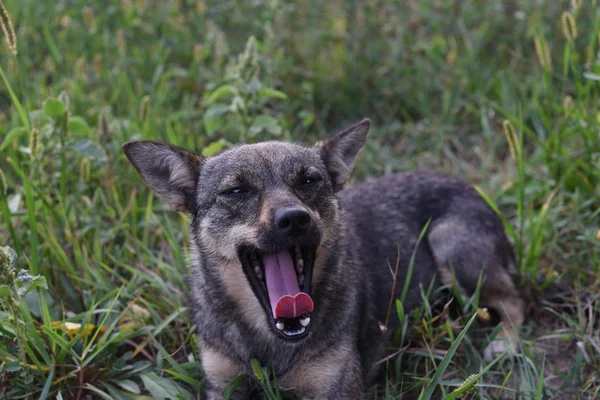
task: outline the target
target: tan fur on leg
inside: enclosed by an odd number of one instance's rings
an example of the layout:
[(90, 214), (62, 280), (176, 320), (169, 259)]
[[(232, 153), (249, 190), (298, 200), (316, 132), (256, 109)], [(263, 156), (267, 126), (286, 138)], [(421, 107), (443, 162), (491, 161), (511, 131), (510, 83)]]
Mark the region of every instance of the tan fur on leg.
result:
[[(205, 345), (201, 345), (201, 359), (206, 381), (207, 393), (208, 399), (221, 399), (223, 391), (228, 384), (235, 378), (243, 372), (243, 365), (238, 361), (232, 359), (211, 347)], [(247, 398), (247, 393), (245, 393), (245, 385), (241, 385), (232, 398), (241, 400)]]

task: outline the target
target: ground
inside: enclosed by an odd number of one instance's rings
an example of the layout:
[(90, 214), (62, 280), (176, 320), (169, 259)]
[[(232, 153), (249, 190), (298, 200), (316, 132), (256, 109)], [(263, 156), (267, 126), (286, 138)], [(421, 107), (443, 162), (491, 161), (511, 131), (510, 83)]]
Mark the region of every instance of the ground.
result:
[[(366, 150), (361, 155), (353, 179), (422, 167), (453, 173), (475, 184), (502, 215), (518, 256), (516, 280), (530, 308), (517, 351), (503, 356), (487, 370), (480, 351), (495, 332), (480, 308), (465, 337), (459, 335), (478, 310), (477, 298), (452, 297), (460, 312), (427, 305), (408, 313), (395, 345), (400, 351), (386, 361), (388, 374), (371, 398), (456, 398), (483, 398), (588, 399), (600, 397), (600, 52), (600, 6), (594, 1), (457, 1), (421, 0), (253, 2), (183, 0), (164, 2), (146, 0), (41, 2), (32, 0), (3, 0), (0, 56), (0, 247), (6, 246), (0, 277), (0, 398), (108, 398), (123, 399), (201, 397), (202, 376), (186, 300), (187, 218), (172, 212), (162, 200), (152, 197), (120, 150), (122, 143), (137, 138), (160, 139), (209, 156), (232, 145), (276, 138), (310, 143), (367, 116), (374, 123)], [(279, 398), (274, 383), (257, 379), (263, 398)], [(269, 372), (256, 366), (257, 378)]]

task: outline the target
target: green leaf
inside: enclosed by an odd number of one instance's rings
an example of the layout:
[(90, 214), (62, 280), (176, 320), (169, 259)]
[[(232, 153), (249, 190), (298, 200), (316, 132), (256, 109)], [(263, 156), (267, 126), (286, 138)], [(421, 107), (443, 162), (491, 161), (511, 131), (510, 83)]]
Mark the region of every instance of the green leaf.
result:
[(212, 104), (217, 101), (224, 99), (229, 98), (237, 94), (237, 90), (234, 86), (230, 85), (223, 85), (216, 89), (209, 97), (206, 104)]
[(499, 209), (493, 200), (484, 192), (482, 188), (475, 184), (473, 187), (492, 209), (501, 219), (503, 223), (505, 228), (510, 236), (515, 240), (519, 239), (518, 238), (509, 221)]
[(74, 148), (78, 152), (83, 155), (93, 160), (96, 160), (103, 163), (107, 161), (107, 156), (105, 151), (100, 144), (93, 142), (89, 139), (85, 139), (74, 143), (70, 143), (68, 147)]
[[(43, 318), (47, 319), (47, 312), (51, 309), (56, 310), (52, 307), (54, 307), (54, 301), (48, 292), (46, 291), (40, 293), (30, 292), (25, 295), (23, 299), (30, 313), (35, 316), (39, 318)], [(56, 312), (52, 312), (56, 319), (58, 315)]]
[[(113, 399), (114, 400), (138, 400), (143, 396), (139, 396), (131, 393), (123, 391), (109, 384), (105, 383), (104, 382), (104, 386), (110, 395)], [(147, 399), (151, 399), (150, 397), (146, 397)]]
[(417, 250), (429, 227), (431, 220), (429, 219), (424, 226), (419, 236), (410, 258), (409, 263), (404, 280), (404, 284), (403, 289), (401, 293), (401, 299), (400, 297), (401, 303), (405, 301), (407, 296), (415, 266), (415, 262)]
[(43, 400), (47, 399), (53, 379), (55, 370), (55, 366), (53, 365), (51, 370), (49, 373), (45, 383), (41, 394), (40, 395), (39, 400)]
[(68, 128), (69, 132), (79, 134), (88, 137), (92, 137), (92, 132), (89, 126), (86, 121), (82, 118), (78, 116), (74, 116), (69, 118), (68, 124)]
[(48, 116), (53, 118), (57, 118), (62, 116), (66, 112), (66, 108), (64, 104), (60, 100), (53, 98), (49, 98), (44, 102), (43, 107), (44, 113)]
[(136, 394), (140, 394), (140, 389), (138, 385), (134, 381), (125, 379), (127, 380), (115, 381), (114, 383), (121, 387), (123, 389), (129, 392)]
[(208, 135), (212, 135), (223, 123), (223, 115), (228, 112), (229, 108), (227, 105), (220, 104), (216, 104), (207, 109), (203, 119), (204, 126)]
[(261, 115), (256, 117), (252, 125), (249, 129), (249, 136), (255, 136), (265, 130), (271, 134), (277, 136), (281, 135), (282, 131), (281, 127), (276, 119), (270, 116), (265, 115)]
[(284, 93), (280, 91), (269, 88), (265, 88), (260, 90), (259, 89), (258, 96), (260, 100), (276, 99), (287, 100), (288, 96)]
[(107, 392), (102, 391), (91, 384), (89, 383), (87, 383), (84, 387), (85, 389), (93, 392), (101, 398), (107, 400), (114, 400), (111, 396), (106, 393)]
[[(41, 328), (44, 333), (49, 340), (53, 343), (53, 345), (59, 346), (63, 350), (71, 354), (77, 354), (73, 350), (73, 348), (77, 340), (78, 339), (71, 341), (67, 341), (61, 334), (57, 333), (53, 327), (44, 325)], [(74, 358), (77, 359), (77, 356)]]
[(5, 285), (1, 285), (0, 288), (0, 298), (6, 297), (10, 296), (11, 292), (11, 290), (9, 286)]
[(151, 372), (140, 375), (146, 389), (151, 394), (153, 399), (176, 399), (178, 394), (183, 395), (185, 399), (193, 399), (192, 395), (174, 382), (159, 376), (152, 372)]
[(543, 398), (544, 386), (544, 379), (546, 375), (544, 372), (546, 358), (544, 357), (542, 361), (541, 370), (539, 373), (539, 375), (536, 389), (536, 393), (535, 398), (537, 399), (541, 399)]
[(149, 368), (152, 366), (152, 363), (146, 360), (142, 360), (142, 361), (135, 362), (132, 366), (131, 364), (131, 370), (127, 371), (131, 374), (136, 374)]
[(247, 375), (245, 374), (240, 374), (235, 378), (229, 382), (229, 383), (225, 388), (222, 394), (224, 399), (225, 400), (230, 400), (233, 395), (235, 391), (244, 381), (247, 377)]
[(209, 157), (218, 153), (228, 146), (230, 145), (230, 143), (223, 139), (219, 139), (221, 140), (215, 141), (213, 142), (206, 147), (202, 150), (202, 156), (207, 157)]
[(404, 319), (404, 311), (402, 303), (400, 300), (401, 299), (396, 299), (396, 308), (397, 314), (400, 322), (401, 324)]
[(308, 127), (312, 125), (314, 121), (314, 113), (308, 112), (303, 110), (298, 113), (298, 116), (302, 118), (302, 124), (306, 127)]
[(27, 134), (29, 130), (25, 127), (16, 127), (18, 128), (13, 128), (5, 137), (1, 144), (0, 145), (0, 151), (4, 150), (7, 147), (16, 140), (20, 137)]
[(33, 289), (37, 288), (48, 289), (46, 279), (40, 275), (32, 276), (28, 270), (20, 270), (17, 275), (16, 281), (20, 287), (18, 288), (17, 292), (20, 296), (24, 296)]
[(22, 365), (18, 362), (7, 362), (4, 368), (3, 367), (3, 371), (11, 373), (11, 372), (15, 372), (19, 371), (23, 369)]
[(246, 86), (247, 90), (252, 94), (255, 94), (261, 89), (262, 85), (260, 81), (257, 80), (253, 80), (247, 84)]

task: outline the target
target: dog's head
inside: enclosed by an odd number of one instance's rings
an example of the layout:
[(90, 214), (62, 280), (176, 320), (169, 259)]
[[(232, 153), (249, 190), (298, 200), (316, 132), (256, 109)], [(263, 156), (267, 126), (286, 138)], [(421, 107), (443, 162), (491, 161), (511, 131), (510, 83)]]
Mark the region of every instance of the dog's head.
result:
[(266, 314), (272, 331), (288, 341), (305, 337), (310, 328), (310, 313), (314, 307), (310, 294), (314, 271), (318, 250), (335, 241), (333, 233), (339, 224), (339, 207), (335, 193), (342, 188), (350, 175), (355, 157), (364, 144), (370, 125), (369, 120), (363, 120), (338, 134), (311, 147), (274, 141), (236, 147), (213, 157), (203, 158), (180, 148), (154, 141), (134, 141), (123, 145), (125, 153), (147, 184), (177, 210), (190, 213), (193, 217), (191, 229), (203, 251), (222, 264), (231, 264), (241, 268), (252, 291)]

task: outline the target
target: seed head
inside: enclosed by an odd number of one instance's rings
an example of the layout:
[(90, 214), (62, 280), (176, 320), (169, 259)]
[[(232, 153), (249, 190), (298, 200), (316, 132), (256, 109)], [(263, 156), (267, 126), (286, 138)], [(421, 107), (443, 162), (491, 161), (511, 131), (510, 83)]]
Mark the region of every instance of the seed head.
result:
[(251, 367), (254, 375), (258, 381), (263, 385), (266, 379), (263, 372), (261, 367), (259, 361), (255, 359), (251, 359)]
[(38, 149), (39, 137), (39, 131), (35, 128), (34, 127), (31, 131), (30, 136), (29, 145), (32, 157), (36, 157)]
[(146, 95), (142, 98), (140, 106), (139, 115), (138, 117), (140, 121), (145, 122), (148, 118), (151, 112), (151, 100), (150, 96)]
[(17, 54), (17, 39), (12, 20), (6, 8), (1, 0), (0, 1), (0, 27), (4, 35), (10, 51), (15, 55)]
[(0, 170), (0, 193), (4, 196), (6, 196), (8, 192), (8, 187), (7, 183), (6, 178), (1, 168)]
[(91, 169), (91, 163), (89, 158), (83, 158), (80, 164), (80, 177), (81, 181), (86, 182), (88, 182), (90, 177)]
[(109, 125), (108, 118), (108, 110), (106, 107), (101, 110), (99, 117), (99, 121), (98, 125), (99, 135), (100, 141), (105, 142), (109, 142), (112, 137), (112, 133)]
[(10, 257), (8, 253), (2, 248), (0, 248), (0, 286), (4, 285), (11, 286), (14, 282), (14, 275), (12, 270), (10, 266)]

